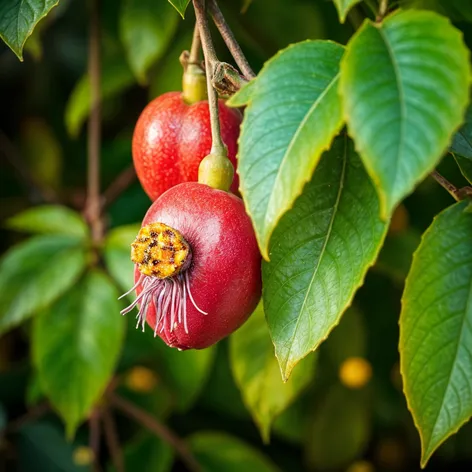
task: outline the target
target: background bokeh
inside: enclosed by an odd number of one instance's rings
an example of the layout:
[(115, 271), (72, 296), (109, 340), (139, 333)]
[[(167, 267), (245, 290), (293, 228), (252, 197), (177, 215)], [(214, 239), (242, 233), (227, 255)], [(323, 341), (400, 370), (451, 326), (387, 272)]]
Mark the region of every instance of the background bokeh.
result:
[[(147, 333), (134, 330), (134, 317), (128, 316), (128, 331), (117, 369), (116, 383), (121, 394), (170, 426), (181, 438), (189, 437), (192, 449), (208, 470), (235, 471), (281, 470), (286, 471), (336, 470), (354, 472), (419, 470), (419, 439), (402, 393), (398, 362), (398, 321), (401, 293), (412, 253), (435, 214), (453, 202), (450, 196), (428, 177), (397, 211), (378, 262), (370, 271), (351, 308), (313, 361), (313, 379), (298, 399), (275, 421), (269, 445), (265, 443), (244, 403), (233, 372), (238, 362), (237, 340), (224, 340), (211, 350), (181, 353), (170, 349)], [(1, 42), (0, 46), (0, 218), (3, 222), (26, 209), (44, 203), (60, 203), (81, 211), (85, 202), (86, 168), (86, 122), (89, 106), (87, 79), (87, 2), (62, 0), (33, 33), (27, 44), (23, 63)], [(81, 471), (90, 469), (89, 428), (84, 423), (71, 443), (66, 440), (62, 421), (52, 412), (27, 416), (23, 423), (14, 423), (42, 404), (43, 396), (30, 360), (30, 325), (26, 323), (0, 337), (0, 471)], [(128, 65), (118, 29), (121, 2), (114, 0), (102, 1), (103, 135), (101, 167), (101, 187), (106, 190), (131, 164), (131, 138), (135, 122), (146, 103), (161, 93), (180, 88), (181, 68), (178, 58), (183, 49), (189, 49), (194, 21), (190, 9), (185, 20), (177, 20), (171, 38), (145, 80), (138, 83)], [(265, 60), (289, 44), (306, 39), (327, 38), (345, 43), (354, 31), (352, 23), (340, 25), (334, 5), (328, 0), (257, 0), (250, 2), (225, 1), (219, 2), (254, 69), (259, 70)], [(115, 418), (121, 446), (125, 452), (127, 470), (165, 471), (186, 469), (178, 459), (174, 462), (171, 448), (119, 413)], [(109, 204), (106, 219), (107, 231), (140, 222), (150, 203), (135, 179)], [(434, 454), (427, 471), (460, 471), (472, 468), (472, 424), (467, 424)], [(454, 2), (422, 1), (420, 5), (437, 8), (451, 17), (455, 25), (463, 30), (468, 47), (472, 48), (471, 18), (461, 15)], [(439, 171), (458, 186), (466, 184), (451, 156), (445, 156)], [(0, 234), (0, 247), (4, 253), (27, 236), (3, 227)], [(219, 59), (231, 60), (214, 30)], [(100, 458), (106, 469), (113, 471), (105, 445)], [(117, 241), (135, 229), (114, 232)], [(118, 263), (126, 267), (122, 253), (116, 255)], [(245, 14), (240, 11), (243, 3), (250, 3)], [(358, 12), (370, 14), (363, 5)]]

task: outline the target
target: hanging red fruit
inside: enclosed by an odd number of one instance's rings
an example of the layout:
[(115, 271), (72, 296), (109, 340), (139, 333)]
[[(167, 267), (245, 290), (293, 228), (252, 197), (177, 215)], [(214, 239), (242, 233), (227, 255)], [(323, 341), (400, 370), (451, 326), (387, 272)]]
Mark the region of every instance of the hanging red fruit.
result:
[[(208, 101), (204, 100), (189, 104), (185, 101), (181, 92), (169, 92), (158, 97), (148, 104), (139, 118), (135, 128), (132, 143), (133, 159), (138, 178), (143, 188), (150, 198), (154, 200), (167, 190), (181, 182), (198, 181), (198, 168), (201, 161), (210, 151), (212, 142)], [(240, 111), (228, 107), (220, 99), (219, 110), (221, 136), (228, 149), (228, 157), (236, 169), (237, 142), (242, 117)], [(230, 190), (234, 193), (238, 192), (239, 180), (236, 173)]]
[(199, 183), (183, 183), (172, 188), (159, 197), (150, 207), (143, 221), (143, 225), (132, 247), (132, 259), (135, 264), (135, 285), (130, 291), (136, 290), (137, 299), (121, 313), (126, 314), (139, 304), (138, 323), (144, 331), (145, 322), (170, 346), (185, 349), (195, 348), (200, 349), (210, 346), (230, 334), (242, 324), (254, 310), (260, 298), (261, 290), (261, 259), (251, 222), (245, 211), (243, 201), (234, 195)]

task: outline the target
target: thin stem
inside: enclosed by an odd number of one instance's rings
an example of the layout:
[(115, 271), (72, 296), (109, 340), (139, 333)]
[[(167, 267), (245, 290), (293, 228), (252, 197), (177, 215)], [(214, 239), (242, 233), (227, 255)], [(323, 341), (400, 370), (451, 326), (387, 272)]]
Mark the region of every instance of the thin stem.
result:
[(117, 472), (125, 472), (125, 468), (124, 463), (123, 456), (118, 436), (114, 419), (109, 409), (105, 409), (102, 414), (102, 418), (104, 429), (105, 440), (106, 440), (108, 449), (109, 449), (113, 464)]
[(133, 164), (120, 173), (115, 179), (103, 193), (101, 209), (102, 212), (114, 201), (135, 181), (136, 177), (136, 173)]
[(459, 189), (450, 182), (440, 174), (436, 171), (432, 171), (430, 175), (445, 189), (446, 189), (451, 196), (458, 201), (459, 200), (458, 195)]
[(195, 24), (192, 41), (190, 53), (188, 59), (188, 63), (191, 64), (199, 64), (200, 62), (200, 55), (201, 43), (200, 38), (199, 29), (197, 24)]
[(41, 402), (33, 407), (24, 414), (11, 422), (7, 424), (4, 430), (0, 430), (0, 434), (5, 433), (15, 432), (22, 428), (26, 424), (32, 421), (41, 417), (50, 411), (50, 407), (49, 403), (45, 402)]
[(89, 43), (89, 54), (88, 71), (90, 79), (91, 93), (91, 111), (88, 123), (88, 156), (87, 197), (85, 213), (90, 223), (93, 241), (98, 243), (101, 239), (103, 234), (103, 223), (101, 219), (100, 204), (100, 158), (101, 136), (101, 115), (100, 92), (101, 69), (100, 62), (100, 31), (99, 0), (91, 0)]
[(225, 19), (220, 8), (215, 0), (209, 0), (208, 7), (214, 22), (236, 63), (239, 68), (246, 78), (249, 80), (256, 76), (248, 62), (241, 48), (228, 24)]
[(165, 425), (156, 420), (156, 419), (143, 410), (119, 396), (113, 394), (110, 395), (111, 403), (114, 407), (121, 411), (126, 415), (139, 423), (175, 449), (187, 467), (192, 472), (198, 472), (201, 470), (200, 466), (188, 448), (184, 441)]
[(26, 163), (16, 147), (7, 135), (0, 129), (0, 152), (17, 172), (21, 182), (28, 194), (30, 200), (34, 203), (41, 201), (49, 203), (58, 203), (58, 199), (53, 190), (49, 188), (45, 188), (34, 176), (30, 171)]
[(93, 468), (94, 472), (100, 472), (101, 469), (99, 463), (100, 441), (100, 433), (101, 435), (100, 426), (100, 414), (99, 410), (95, 409), (92, 413), (89, 419), (89, 446), (93, 453)]
[(378, 21), (382, 20), (385, 16), (387, 12), (388, 8), (388, 0), (380, 0), (379, 8), (378, 12), (377, 21)]
[(211, 37), (205, 10), (205, 4), (204, 0), (193, 0), (197, 24), (199, 29), (205, 60), (205, 64), (207, 83), (208, 98), (210, 113), (210, 118), (212, 137), (211, 154), (227, 155), (226, 147), (221, 138), (219, 117), (218, 100), (218, 95), (212, 84), (212, 80), (218, 60)]

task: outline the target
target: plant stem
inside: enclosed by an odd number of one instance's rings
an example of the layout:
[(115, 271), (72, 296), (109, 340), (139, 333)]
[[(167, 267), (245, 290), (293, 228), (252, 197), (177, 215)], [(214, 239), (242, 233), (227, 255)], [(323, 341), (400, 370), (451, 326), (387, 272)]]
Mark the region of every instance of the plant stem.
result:
[(388, 8), (388, 0), (380, 0), (379, 8), (377, 17), (377, 21), (378, 21), (382, 20), (385, 16), (387, 12)]
[(109, 186), (103, 193), (101, 208), (102, 213), (117, 197), (119, 197), (122, 192), (128, 188), (136, 179), (136, 173), (133, 165), (131, 165), (122, 171)]
[(115, 423), (113, 416), (110, 411), (107, 407), (102, 414), (102, 418), (104, 429), (105, 438), (112, 460), (114, 466), (117, 472), (125, 472), (125, 469), (122, 451), (120, 445)]
[(99, 458), (100, 444), (100, 413), (98, 409), (95, 409), (92, 413), (89, 419), (89, 446), (93, 453), (93, 468), (94, 472), (100, 472)]
[(459, 189), (456, 187), (450, 182), (440, 174), (436, 171), (432, 171), (430, 175), (445, 189), (448, 191), (448, 192), (454, 199), (459, 200), (458, 195)]
[(199, 472), (201, 469), (199, 465), (183, 440), (181, 439), (165, 425), (159, 422), (145, 411), (117, 395), (113, 394), (110, 395), (111, 403), (114, 407), (121, 411), (129, 417), (135, 420), (139, 423), (175, 449), (187, 467), (192, 472)]
[(241, 48), (228, 24), (225, 19), (220, 8), (215, 0), (209, 0), (208, 7), (212, 16), (213, 20), (237, 65), (241, 71), (248, 80), (255, 78), (255, 74), (248, 62)]
[(99, 0), (92, 0), (91, 4), (90, 21), (88, 71), (90, 80), (91, 94), (91, 111), (88, 123), (88, 165), (87, 188), (87, 198), (85, 212), (91, 227), (92, 238), (95, 243), (101, 242), (103, 232), (103, 223), (101, 218), (100, 197), (100, 158), (101, 136), (101, 115), (100, 92), (101, 69), (100, 60), (100, 31)]
[(31, 202), (36, 203), (40, 202), (55, 203), (59, 203), (57, 196), (52, 189), (44, 187), (34, 176), (30, 171), (27, 164), (14, 144), (6, 134), (0, 129), (0, 152), (17, 172), (20, 179)]
[(212, 141), (211, 154), (227, 155), (227, 149), (221, 138), (219, 117), (218, 100), (218, 95), (212, 84), (212, 80), (215, 68), (218, 62), (207, 20), (204, 0), (193, 0), (197, 24), (199, 29), (204, 54), (207, 83), (208, 98), (210, 113), (210, 118), (212, 137)]
[(29, 410), (23, 415), (14, 420), (8, 424), (6, 426), (3, 430), (0, 430), (0, 435), (4, 433), (16, 432), (20, 429), (26, 424), (45, 415), (51, 408), (48, 402), (41, 402), (33, 407)]
[(188, 59), (188, 63), (191, 64), (200, 64), (200, 53), (201, 45), (199, 29), (199, 28), (196, 22), (194, 29), (193, 36), (190, 53)]

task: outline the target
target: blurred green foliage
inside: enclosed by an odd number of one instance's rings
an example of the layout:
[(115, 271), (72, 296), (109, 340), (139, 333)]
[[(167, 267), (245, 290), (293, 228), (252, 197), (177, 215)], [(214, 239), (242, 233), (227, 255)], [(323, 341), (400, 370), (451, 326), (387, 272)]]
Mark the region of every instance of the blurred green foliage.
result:
[[(111, 412), (114, 408), (101, 397), (112, 375), (117, 394), (133, 403), (183, 438), (205, 471), (294, 471), (343, 470), (418, 471), (419, 442), (402, 393), (398, 354), (398, 320), (403, 284), (421, 233), (428, 227), (436, 213), (452, 203), (452, 198), (431, 179), (426, 179), (404, 203), (389, 232), (377, 264), (369, 272), (350, 309), (316, 356), (311, 353), (296, 370), (286, 386), (279, 377), (268, 333), (257, 317), (229, 339), (206, 351), (177, 352), (168, 348), (149, 331), (137, 331), (132, 313), (121, 320), (116, 295), (132, 285), (132, 265), (128, 257), (129, 243), (150, 202), (135, 180), (106, 205), (107, 234), (102, 248), (92, 248), (82, 215), (86, 192), (86, 132), (83, 126), (90, 112), (90, 91), (86, 72), (88, 19), (87, 2), (61, 0), (27, 40), (22, 64), (7, 46), (0, 43), (0, 204), (2, 263), (0, 293), (0, 470), (27, 472), (92, 471), (95, 426), (86, 420), (92, 405)], [(160, 20), (140, 26), (139, 15), (149, 15), (147, 9), (165, 2), (101, 1), (103, 130), (101, 185), (106, 190), (131, 164), (131, 138), (135, 122), (148, 101), (159, 94), (181, 88), (180, 52), (190, 47), (194, 13), (188, 7), (183, 21), (167, 7), (164, 29)], [(327, 0), (222, 0), (220, 4), (255, 71), (280, 48), (305, 39), (329, 38), (345, 44), (363, 17), (373, 17), (368, 1), (359, 3), (344, 24), (340, 24), (335, 4)], [(115, 428), (127, 470), (187, 470), (174, 449), (124, 414), (115, 412)], [(433, 471), (469, 470), (472, 463), (472, 428), (470, 423), (441, 447), (426, 469)], [(447, 15), (463, 30), (468, 46), (472, 47), (471, 10), (458, 1), (423, 0), (416, 2)], [(344, 384), (339, 372), (344, 362), (353, 357), (363, 357), (372, 368), (372, 378), (356, 390)], [(66, 428), (55, 412), (44, 407), (45, 397), (60, 397), (68, 387), (77, 392), (77, 404), (57, 409), (69, 420), (69, 434), (80, 423), (73, 440), (66, 440)], [(99, 459), (105, 470), (116, 470), (105, 425), (101, 426)], [(438, 169), (459, 187), (467, 183), (451, 156), (445, 158)], [(93, 331), (80, 330), (83, 311), (93, 320)], [(220, 38), (214, 35), (220, 59), (231, 61)], [(89, 369), (97, 379), (89, 389), (80, 376)], [(17, 54), (30, 31), (24, 31), (12, 44)], [(66, 305), (67, 319), (58, 319), (53, 304)], [(265, 445), (256, 424), (266, 437), (273, 421), (271, 441)], [(98, 260), (104, 273), (90, 272), (90, 265)], [(71, 289), (82, 292), (66, 301), (63, 294)], [(265, 369), (252, 374), (253, 363), (265, 364)], [(31, 336), (45, 341), (37, 341), (32, 361)], [(173, 2), (183, 12), (188, 2)], [(0, 9), (0, 27), (3, 19), (4, 3)], [(50, 8), (55, 2), (47, 1), (43, 8)], [(24, 233), (37, 233), (29, 239)]]

